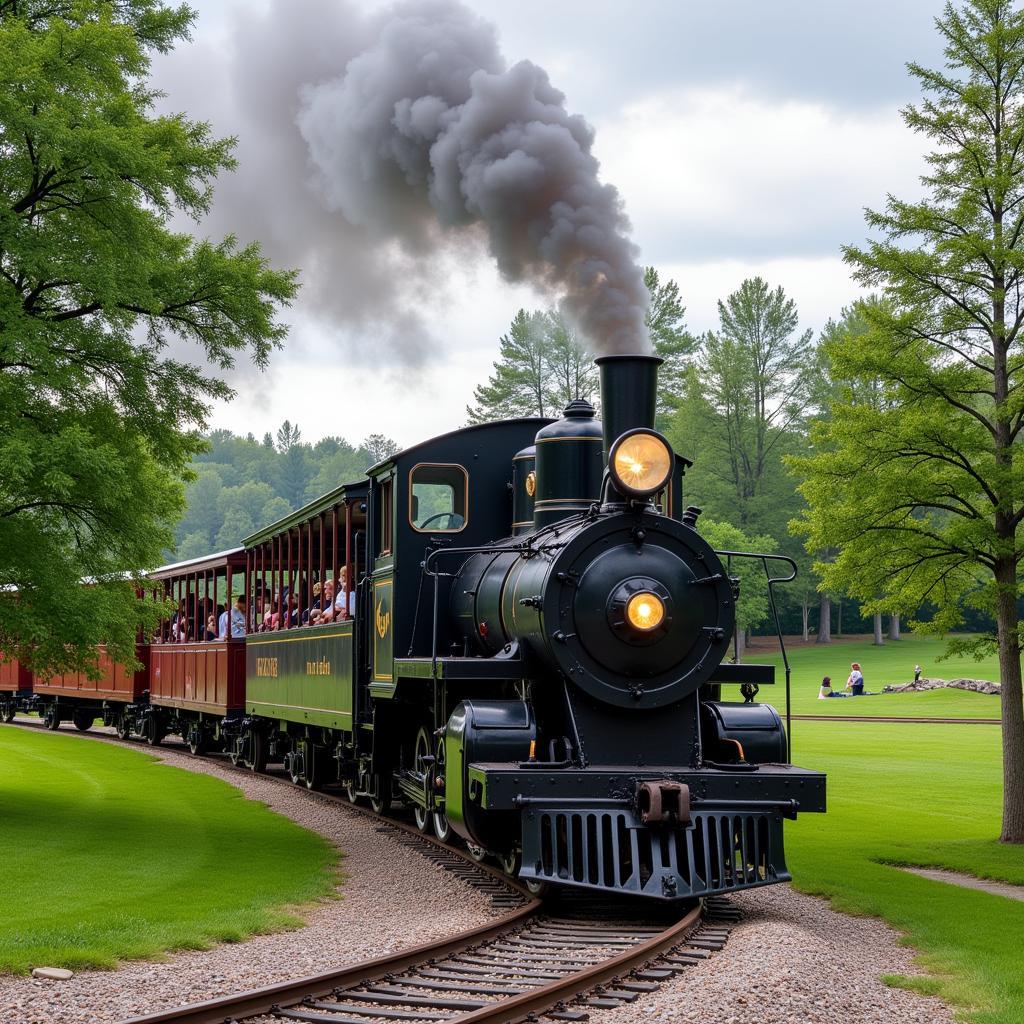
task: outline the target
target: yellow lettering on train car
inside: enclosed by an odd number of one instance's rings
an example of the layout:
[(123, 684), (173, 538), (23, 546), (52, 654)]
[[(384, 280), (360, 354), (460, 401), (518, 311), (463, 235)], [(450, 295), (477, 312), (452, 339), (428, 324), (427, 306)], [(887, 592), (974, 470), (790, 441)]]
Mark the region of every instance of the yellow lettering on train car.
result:
[(391, 619), (391, 614), (390, 610), (386, 611), (383, 610), (384, 603), (383, 598), (378, 601), (376, 608), (376, 627), (378, 635), (382, 640), (386, 636), (390, 627)]
[(278, 678), (278, 659), (275, 657), (258, 657), (256, 660), (256, 673), (257, 677), (272, 678)]
[(314, 661), (306, 660), (305, 665), (306, 675), (319, 676), (326, 676), (331, 674), (330, 660), (322, 658)]

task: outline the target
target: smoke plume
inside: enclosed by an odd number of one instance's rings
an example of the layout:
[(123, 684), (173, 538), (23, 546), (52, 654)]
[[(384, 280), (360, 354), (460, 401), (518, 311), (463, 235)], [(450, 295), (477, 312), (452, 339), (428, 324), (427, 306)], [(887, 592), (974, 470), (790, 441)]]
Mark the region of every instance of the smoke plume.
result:
[(438, 340), (422, 313), (422, 295), (443, 290), (445, 261), (437, 256), (488, 247), (506, 280), (529, 283), (557, 302), (594, 349), (603, 352), (643, 352), (649, 345), (643, 321), (648, 299), (618, 192), (599, 180), (591, 126), (566, 110), (565, 100), (542, 69), (526, 60), (507, 68), (493, 27), (455, 0), (405, 0), (368, 17), (349, 0), (272, 0), (263, 10), (248, 6), (228, 35), (232, 48), (225, 54), (209, 46), (181, 49), (157, 69), (159, 84), (192, 114), (209, 118), (217, 132), (238, 134), (239, 169), (219, 184), (207, 229), (259, 240), (275, 265), (301, 267), (301, 305), (331, 327), (331, 347), (348, 345), (353, 356), (366, 358), (367, 345), (408, 365), (424, 361)]
[(598, 179), (599, 164), (591, 152), (595, 133), (581, 117), (567, 113), (564, 95), (552, 86), (544, 69), (524, 60), (506, 69), (492, 27), (454, 0), (414, 0), (397, 4), (378, 19), (366, 46), (337, 78), (306, 88), (298, 122), (313, 164), (315, 186), (329, 207), (372, 233), (422, 248), (434, 217), (446, 230), (480, 225), (503, 276), (510, 281), (529, 281), (559, 295), (565, 312), (597, 349), (604, 352), (633, 352), (648, 346), (644, 326), (647, 295), (618, 192)]

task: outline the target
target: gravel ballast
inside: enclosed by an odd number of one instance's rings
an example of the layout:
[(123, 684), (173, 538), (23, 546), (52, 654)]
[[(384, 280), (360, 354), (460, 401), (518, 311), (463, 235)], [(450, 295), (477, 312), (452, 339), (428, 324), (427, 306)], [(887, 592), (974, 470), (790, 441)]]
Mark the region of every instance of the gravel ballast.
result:
[(913, 964), (913, 951), (898, 944), (899, 934), (877, 919), (844, 916), (829, 909), (827, 902), (794, 892), (787, 885), (729, 895), (730, 900), (745, 916), (734, 928), (724, 949), (667, 982), (656, 992), (624, 1008), (591, 1016), (591, 1024), (840, 1024), (954, 1024), (953, 1011), (939, 1000), (885, 985), (880, 978), (888, 974), (921, 975), (921, 970)]
[(164, 962), (128, 962), (116, 971), (80, 971), (69, 981), (54, 982), (24, 977), (0, 977), (0, 1024), (81, 1024), (85, 1022), (108, 1022), (309, 974), (379, 956), (477, 926), (496, 916), (488, 899), (387, 833), (378, 832), (376, 823), (328, 799), (257, 776), (249, 776), (163, 748), (151, 752), (168, 764), (221, 777), (246, 794), (330, 840), (345, 854), (340, 863), (345, 879), (337, 890), (343, 897), (317, 903), (300, 914), (308, 924), (299, 930), (255, 937), (245, 942), (172, 955)]

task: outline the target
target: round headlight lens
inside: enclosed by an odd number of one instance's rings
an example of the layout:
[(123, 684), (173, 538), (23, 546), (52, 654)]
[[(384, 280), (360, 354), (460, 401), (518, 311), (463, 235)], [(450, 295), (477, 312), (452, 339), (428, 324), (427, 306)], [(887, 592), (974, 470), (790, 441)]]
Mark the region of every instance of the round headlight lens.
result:
[(612, 447), (610, 466), (615, 485), (628, 495), (641, 496), (651, 495), (664, 488), (670, 477), (673, 462), (671, 449), (663, 437), (653, 432), (641, 430), (626, 434), (619, 438)]
[(656, 595), (648, 591), (641, 591), (631, 597), (626, 608), (627, 619), (634, 628), (646, 632), (656, 629), (663, 623), (665, 615), (665, 607), (663, 601)]

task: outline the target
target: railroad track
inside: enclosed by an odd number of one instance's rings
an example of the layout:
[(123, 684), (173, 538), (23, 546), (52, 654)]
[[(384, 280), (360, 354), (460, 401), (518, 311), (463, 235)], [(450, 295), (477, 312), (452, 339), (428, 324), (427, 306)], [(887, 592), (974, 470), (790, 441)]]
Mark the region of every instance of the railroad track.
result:
[(713, 899), (692, 906), (669, 922), (652, 921), (649, 908), (636, 918), (621, 906), (569, 898), (548, 906), (535, 899), (496, 922), (447, 939), (311, 977), (134, 1018), (122, 1024), (230, 1024), (299, 1021), (315, 1024), (368, 1024), (381, 1021), (413, 1024), (504, 1024), (547, 1016), (560, 1021), (587, 1021), (590, 1009), (620, 1008), (721, 949), (738, 914), (726, 901)]
[[(291, 1020), (320, 1024), (503, 1024), (546, 1017), (560, 1021), (585, 1021), (593, 1009), (610, 1009), (626, 1005), (721, 949), (740, 914), (724, 897), (713, 897), (668, 911), (624, 899), (611, 900), (571, 892), (547, 901), (535, 898), (517, 881), (395, 818), (381, 816), (334, 793), (318, 793), (351, 811), (377, 820), (379, 831), (394, 832), (397, 839), (486, 894), (501, 916), (488, 923), (454, 936), (320, 974), (131, 1018), (121, 1024), (267, 1024)], [(106, 734), (93, 734), (118, 744), (137, 745)], [(293, 788), (287, 780), (267, 774), (261, 777)], [(250, 776), (247, 769), (224, 765)], [(23, 719), (18, 724), (31, 728), (34, 724)]]

